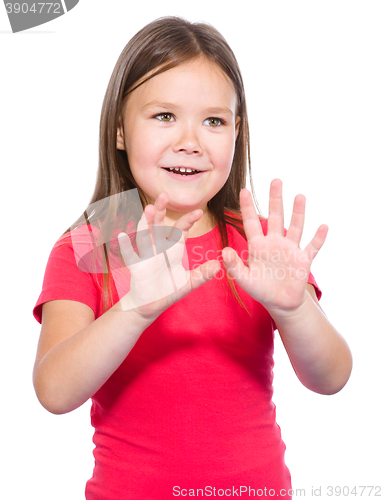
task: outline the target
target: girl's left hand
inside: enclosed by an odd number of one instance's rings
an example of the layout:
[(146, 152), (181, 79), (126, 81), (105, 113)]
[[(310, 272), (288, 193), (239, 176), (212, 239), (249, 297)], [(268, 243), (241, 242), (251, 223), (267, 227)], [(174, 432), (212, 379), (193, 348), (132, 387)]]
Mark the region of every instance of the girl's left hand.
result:
[(282, 196), (282, 182), (278, 179), (271, 181), (270, 190), (269, 213), (267, 236), (263, 234), (262, 228), (249, 190), (243, 189), (240, 193), (240, 203), (246, 237), (248, 242), (248, 258), (246, 266), (233, 248), (227, 247), (222, 252), (224, 266), (228, 272), (245, 291), (268, 310), (270, 314), (274, 312), (281, 314), (290, 313), (299, 308), (304, 303), (306, 287), (312, 261), (322, 246), (326, 238), (328, 230), (326, 225), (320, 226), (310, 243), (302, 251), (299, 247), (304, 225), (305, 205), (305, 196), (297, 195), (294, 201), (293, 211), (289, 229), (284, 235), (284, 216)]

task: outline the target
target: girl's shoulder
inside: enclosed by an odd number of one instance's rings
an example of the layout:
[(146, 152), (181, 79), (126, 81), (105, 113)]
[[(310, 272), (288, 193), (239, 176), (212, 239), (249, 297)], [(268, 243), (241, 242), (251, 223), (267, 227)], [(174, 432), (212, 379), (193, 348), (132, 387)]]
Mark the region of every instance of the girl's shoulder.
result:
[(81, 256), (84, 252), (79, 253), (74, 242), (70, 231), (67, 231), (59, 237), (53, 246), (49, 254), (45, 270), (41, 292), (33, 309), (33, 314), (36, 320), (40, 323), (42, 322), (42, 307), (45, 302), (56, 300), (72, 300), (84, 303), (94, 310), (96, 317), (99, 313), (99, 294), (97, 284), (94, 279), (96, 275), (91, 274), (86, 271), (81, 261)]

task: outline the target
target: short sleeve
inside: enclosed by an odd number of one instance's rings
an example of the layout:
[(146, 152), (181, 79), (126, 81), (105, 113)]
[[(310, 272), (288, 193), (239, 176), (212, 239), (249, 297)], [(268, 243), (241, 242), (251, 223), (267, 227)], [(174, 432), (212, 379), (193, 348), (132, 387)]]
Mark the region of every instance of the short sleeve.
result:
[(307, 283), (313, 285), (315, 290), (318, 301), (320, 300), (322, 295), (322, 291), (321, 290), (317, 284), (315, 279), (311, 272), (310, 271)]
[(80, 270), (77, 265), (70, 236), (59, 239), (53, 248), (48, 259), (43, 281), (42, 290), (33, 310), (33, 314), (36, 320), (40, 323), (42, 322), (42, 305), (46, 302), (53, 300), (71, 300), (80, 302), (89, 306), (94, 312), (97, 318), (99, 314), (99, 293), (94, 280), (91, 274)]

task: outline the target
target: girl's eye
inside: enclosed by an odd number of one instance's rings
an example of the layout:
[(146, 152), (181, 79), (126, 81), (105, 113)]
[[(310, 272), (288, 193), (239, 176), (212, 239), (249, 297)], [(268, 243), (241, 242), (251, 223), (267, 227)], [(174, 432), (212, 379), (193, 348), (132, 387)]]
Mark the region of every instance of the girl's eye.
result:
[(168, 122), (174, 120), (174, 118), (172, 114), (170, 113), (161, 113), (155, 116), (155, 118), (159, 119), (161, 121)]
[(217, 127), (224, 124), (223, 120), (218, 118), (210, 117), (204, 121), (204, 124), (206, 124), (212, 127)]

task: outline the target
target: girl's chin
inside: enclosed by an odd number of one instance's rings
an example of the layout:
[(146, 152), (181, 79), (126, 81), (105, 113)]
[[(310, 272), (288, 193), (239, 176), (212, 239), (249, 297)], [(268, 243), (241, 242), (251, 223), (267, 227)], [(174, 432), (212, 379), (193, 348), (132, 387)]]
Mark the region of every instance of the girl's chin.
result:
[(200, 208), (205, 212), (207, 209), (207, 203), (202, 200), (195, 202), (195, 196), (190, 196), (190, 200), (186, 198), (188, 197), (181, 193), (177, 194), (174, 196), (171, 192), (167, 192), (168, 196), (168, 203), (166, 208), (167, 214), (173, 213), (178, 218), (180, 215), (188, 213)]
[[(166, 208), (167, 212), (182, 213), (187, 213), (200, 208), (201, 205), (196, 204), (195, 202), (185, 203), (185, 200), (179, 200), (179, 201), (172, 199), (171, 195), (166, 191), (168, 195), (168, 202)], [(156, 199), (146, 198), (148, 199), (148, 203), (154, 205)], [(208, 208), (206, 204), (203, 209)]]
[(147, 196), (149, 203), (154, 205), (156, 199), (159, 195), (162, 192), (166, 192), (168, 197), (168, 202), (166, 208), (166, 216), (175, 220), (178, 220), (182, 215), (195, 211), (193, 210), (202, 209), (204, 213), (208, 211), (207, 204), (206, 200), (198, 200), (196, 203), (196, 198), (195, 194), (191, 193), (189, 198), (186, 193), (175, 193), (170, 190), (165, 189), (162, 191), (161, 190), (157, 193), (152, 193), (151, 196)]

